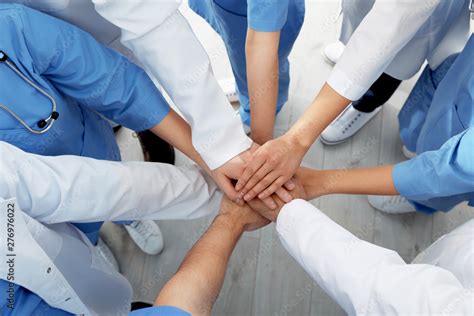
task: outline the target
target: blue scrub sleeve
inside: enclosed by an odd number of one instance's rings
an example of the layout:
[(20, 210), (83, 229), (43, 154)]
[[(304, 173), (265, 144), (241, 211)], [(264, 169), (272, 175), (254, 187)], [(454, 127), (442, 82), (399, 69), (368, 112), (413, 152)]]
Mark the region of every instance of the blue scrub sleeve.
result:
[(395, 165), (392, 172), (393, 180), (396, 188), (401, 195), (406, 198), (413, 201), (424, 200), (474, 192), (474, 126), (451, 138), (438, 150), (425, 152), (407, 161)]
[(259, 32), (277, 32), (282, 30), (287, 21), (288, 16), (289, 0), (247, 0), (248, 4), (248, 10), (247, 14), (248, 20), (248, 27)]
[(135, 311), (132, 312), (128, 315), (133, 316), (191, 316), (191, 314), (187, 312), (176, 307), (168, 306), (156, 306), (158, 307), (153, 307), (142, 309)]
[(78, 101), (81, 105), (91, 108), (109, 119), (115, 122), (137, 131), (146, 130), (158, 124), (170, 111), (169, 105), (150, 79), (143, 70), (118, 53), (99, 44), (92, 36), (72, 25), (34, 10), (19, 5), (22, 25), (22, 32), (36, 68), (41, 75), (48, 78), (60, 92)]

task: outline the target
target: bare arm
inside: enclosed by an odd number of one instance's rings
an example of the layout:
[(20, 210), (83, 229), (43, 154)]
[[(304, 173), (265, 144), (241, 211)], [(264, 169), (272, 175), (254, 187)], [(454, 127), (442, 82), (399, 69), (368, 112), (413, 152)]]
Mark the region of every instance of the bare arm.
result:
[(273, 134), (278, 94), (279, 63), (278, 56), (278, 51), (280, 39), (280, 32), (259, 32), (249, 28), (247, 33), (246, 48), (247, 76), (251, 110), (251, 121), (252, 139), (259, 144), (263, 144), (272, 138)]
[(310, 106), (296, 123), (290, 129), (285, 136), (306, 152), (323, 131), (352, 101), (337, 93), (329, 84), (325, 83), (320, 92)]
[(215, 219), (208, 230), (189, 252), (177, 272), (165, 286), (160, 293), (155, 303), (156, 306), (174, 306), (187, 311), (193, 315), (209, 315), (223, 283), (229, 259), (236, 244), (244, 231), (250, 231), (266, 225), (270, 222), (251, 210), (248, 206), (242, 207), (237, 206), (228, 199), (224, 198), (220, 213)]
[(208, 167), (194, 147), (192, 142), (191, 129), (187, 122), (182, 118), (173, 110), (171, 109), (167, 116), (157, 125), (151, 129), (152, 132), (173, 146), (178, 149), (195, 162), (202, 168), (208, 172), (210, 171)]
[(398, 195), (399, 193), (395, 187), (392, 176), (393, 165), (387, 165), (387, 166), (359, 169), (322, 170), (315, 170), (302, 168), (297, 172), (301, 177), (307, 196), (308, 200), (324, 195), (333, 194), (357, 194), (380, 195)]

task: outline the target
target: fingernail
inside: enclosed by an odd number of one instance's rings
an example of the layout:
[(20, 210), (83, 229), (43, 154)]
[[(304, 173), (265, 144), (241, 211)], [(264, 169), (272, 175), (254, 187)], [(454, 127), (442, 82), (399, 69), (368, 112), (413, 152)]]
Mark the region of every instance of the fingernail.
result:
[(292, 198), (292, 197), (289, 193), (285, 193), (284, 196), (285, 203), (286, 202), (290, 202)]
[(289, 186), (290, 190), (293, 190), (295, 188), (295, 184), (292, 182), (288, 184), (290, 185)]
[(271, 207), (272, 209), (276, 209), (277, 207), (276, 203), (274, 201), (272, 204), (271, 202)]
[(239, 192), (238, 198), (240, 199), (244, 199), (243, 198), (245, 194), (244, 192)]
[(251, 195), (247, 194), (244, 196), (244, 200), (247, 201), (251, 200), (252, 196), (251, 198)]
[(237, 183), (235, 189), (236, 191), (240, 191), (242, 187), (243, 186), (239, 183)]
[(238, 206), (243, 206), (244, 202), (240, 199), (242, 198), (237, 198), (235, 202), (236, 202), (236, 204), (240, 205)]

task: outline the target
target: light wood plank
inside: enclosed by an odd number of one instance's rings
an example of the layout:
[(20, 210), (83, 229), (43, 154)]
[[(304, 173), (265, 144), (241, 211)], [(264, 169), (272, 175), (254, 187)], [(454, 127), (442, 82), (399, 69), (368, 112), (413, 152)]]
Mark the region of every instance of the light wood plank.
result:
[[(399, 215), (387, 215), (377, 210), (375, 220), (374, 243), (397, 251), (408, 263), (422, 250), (426, 248), (431, 243), (432, 231), (432, 217), (424, 214), (418, 213)], [(388, 104), (384, 105), (383, 114), (380, 160), (380, 164), (393, 164), (405, 160), (401, 150), (402, 143), (399, 137), (399, 129), (397, 115), (399, 111), (397, 107), (392, 106), (390, 99)], [(400, 96), (394, 96), (395, 99)]]
[(288, 254), (281, 244), (272, 223), (262, 231), (258, 257), (257, 273), (256, 277), (253, 315), (309, 315), (311, 299), (312, 282), (308, 276), (302, 269)]

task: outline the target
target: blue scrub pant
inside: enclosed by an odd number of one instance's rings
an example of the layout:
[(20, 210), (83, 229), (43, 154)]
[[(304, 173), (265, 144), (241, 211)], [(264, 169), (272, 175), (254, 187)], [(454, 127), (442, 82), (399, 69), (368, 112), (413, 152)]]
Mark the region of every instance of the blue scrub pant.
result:
[(446, 59), (439, 67), (433, 70), (427, 65), (410, 94), (407, 100), (398, 115), (400, 130), (400, 136), (404, 145), (412, 152), (416, 152), (416, 145), (421, 131), (424, 124), (435, 93), (438, 86), (445, 76), (459, 55), (455, 54)]
[[(250, 126), (250, 106), (247, 79), (245, 49), (248, 24), (247, 17), (237, 13), (231, 12), (222, 8), (213, 1), (190, 0), (189, 4), (192, 10), (194, 11), (206, 20), (222, 38), (225, 44), (235, 78), (239, 94), (241, 119), (245, 124)], [(287, 22), (281, 31), (279, 53), (279, 84), (276, 114), (280, 111), (288, 99), (288, 95), (290, 80), (290, 66), (288, 57), (299, 34), (304, 20), (304, 1), (293, 1), (290, 1)], [(246, 0), (241, 0), (244, 6), (246, 6)]]

